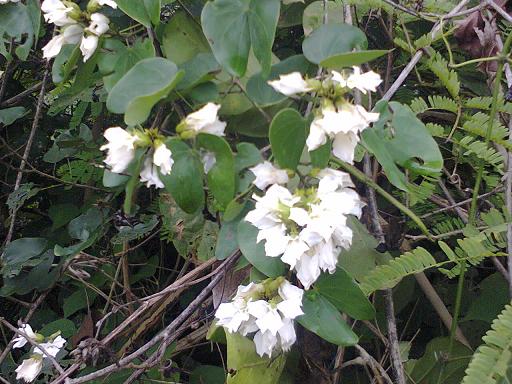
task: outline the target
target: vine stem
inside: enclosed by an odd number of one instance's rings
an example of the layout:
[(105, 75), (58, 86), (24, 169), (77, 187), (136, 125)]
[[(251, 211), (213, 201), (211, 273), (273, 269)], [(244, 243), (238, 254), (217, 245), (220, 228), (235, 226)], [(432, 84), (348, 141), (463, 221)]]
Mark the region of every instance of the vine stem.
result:
[[(485, 137), (485, 143), (488, 147), (492, 136), (493, 127), (498, 108), (498, 99), (501, 87), (501, 83), (505, 60), (506, 60), (512, 41), (512, 33), (509, 33), (503, 47), (498, 64), (492, 95), (492, 103), (489, 117), (489, 121)], [(461, 307), (463, 286), (466, 267), (465, 263), (460, 263), (461, 269), (458, 281), (455, 305), (452, 325), (450, 337), (449, 352), (450, 357), (453, 347), (453, 342), (456, 336), (456, 331)], [(471, 204), (469, 212), (469, 224), (473, 226), (476, 224), (477, 212), (477, 206), (478, 196), (483, 176), (484, 164), (481, 160), (478, 166), (477, 174), (473, 191)]]
[[(50, 66), (50, 61), (47, 59), (43, 76), (42, 83), (37, 102), (36, 109), (30, 133), (26, 145), (16, 178), (13, 192), (16, 192), (20, 188), (24, 170), (26, 166), (36, 132), (38, 128), (40, 119), (41, 118), (44, 100), (46, 84), (49, 76)], [(13, 210), (8, 232), (4, 242), (5, 246), (11, 242), (14, 230), (18, 209), (18, 207)]]
[(425, 235), (428, 239), (432, 239), (432, 236), (423, 222), (415, 213), (395, 198), (381, 187), (374, 181), (369, 177), (358, 169), (352, 165), (342, 161), (336, 158), (331, 158), (331, 160), (353, 176), (368, 186), (372, 188), (388, 201), (401, 211), (416, 223), (416, 224)]

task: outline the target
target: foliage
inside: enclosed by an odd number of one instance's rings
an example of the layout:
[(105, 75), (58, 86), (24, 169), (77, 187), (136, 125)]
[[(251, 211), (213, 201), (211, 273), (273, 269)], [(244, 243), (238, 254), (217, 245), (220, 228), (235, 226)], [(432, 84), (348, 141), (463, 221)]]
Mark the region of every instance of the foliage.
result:
[[(0, 377), (15, 383), (18, 366), (38, 352), (32, 344), (27, 354), (9, 344), (14, 329), (26, 322), (52, 342), (60, 335), (68, 341), (54, 359), (72, 380), (82, 376), (87, 382), (278, 383), (330, 382), (369, 383), (386, 379), (381, 375), (402, 364), (409, 383), (510, 383), (511, 314), (508, 272), (502, 256), (508, 256), (511, 218), (509, 198), (512, 102), (508, 84), (495, 82), (497, 70), (505, 65), (511, 38), (509, 21), (482, 1), (483, 12), (445, 17), (458, 1), (222, 0), (61, 1), (72, 21), (54, 24), (39, 0), (0, 1), (0, 165), (2, 176), (0, 287), (0, 328)], [(348, 172), (353, 181), (336, 189), (345, 198), (331, 201), (332, 211), (345, 209), (361, 196), (362, 214), (353, 206), (338, 217), (338, 226), (313, 245), (301, 257), (329, 238), (337, 259), (306, 287), (300, 258), (295, 265), (281, 253), (270, 255), (264, 225), (283, 224), (287, 236), (296, 240), (305, 227), (294, 221), (290, 209), (320, 207), (319, 181), (325, 168)], [(269, 286), (284, 279), (304, 290), (300, 315), (292, 316), (295, 344), (269, 355), (259, 353), (253, 330), (244, 336), (215, 325), (214, 319), (221, 303), (230, 303), (238, 287), (253, 283), (266, 287), (260, 298), (273, 308), (283, 301)], [(260, 226), (245, 219), (254, 212), (271, 184), (283, 184), (296, 201), (289, 206), (279, 199), (277, 214)], [(365, 112), (366, 126), (352, 130), (352, 111), (323, 132), (315, 131), (332, 108), (337, 113), (356, 105)], [(49, 383), (63, 375), (46, 358), (34, 383)], [(133, 139), (133, 148), (123, 148), (128, 163), (118, 172), (109, 152)], [(288, 93), (278, 90), (289, 74), (300, 74), (302, 89)], [(358, 71), (367, 76), (371, 69), (383, 79), (374, 90), (369, 79), (351, 82)], [(389, 292), (394, 305), (399, 346), (389, 329)], [(266, 177), (276, 179), (261, 188), (257, 167), (268, 165)], [(108, 18), (106, 31), (99, 32), (92, 15)], [(126, 134), (110, 139), (106, 129), (119, 126)], [(79, 29), (78, 37), (63, 41), (70, 24)], [(171, 152), (164, 165), (157, 153), (159, 147)], [(56, 53), (48, 54), (48, 44), (62, 42)], [(351, 147), (354, 160), (336, 154)], [(458, 327), (445, 328), (448, 312)], [(284, 345), (285, 335), (271, 335)]]

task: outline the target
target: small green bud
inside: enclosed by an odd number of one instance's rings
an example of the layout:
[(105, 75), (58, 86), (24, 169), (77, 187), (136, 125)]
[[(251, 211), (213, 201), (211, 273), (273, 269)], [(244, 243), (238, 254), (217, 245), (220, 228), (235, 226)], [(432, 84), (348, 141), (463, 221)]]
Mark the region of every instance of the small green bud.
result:
[(182, 120), (176, 127), (176, 133), (180, 133), (185, 131), (189, 128), (188, 127), (186, 123), (185, 120)]
[(180, 133), (180, 137), (185, 140), (194, 138), (197, 134), (195, 131), (191, 130), (188, 130)]
[(44, 342), (45, 338), (42, 334), (36, 333), (35, 332), (35, 336), (34, 341), (38, 343), (40, 343)]
[(98, 0), (90, 0), (88, 4), (87, 3), (87, 8), (86, 8), (88, 12), (93, 13), (97, 11), (101, 8), (100, 3), (99, 5)]

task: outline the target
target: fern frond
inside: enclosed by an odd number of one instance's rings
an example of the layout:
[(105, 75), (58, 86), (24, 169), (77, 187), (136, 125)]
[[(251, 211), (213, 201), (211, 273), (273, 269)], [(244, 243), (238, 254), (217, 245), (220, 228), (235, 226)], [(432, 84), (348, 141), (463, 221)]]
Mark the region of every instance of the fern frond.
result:
[(444, 137), (445, 135), (444, 130), (445, 132), (445, 128), (442, 125), (434, 123), (425, 123), (426, 127), (429, 131), (432, 136), (437, 137)]
[(412, 100), (410, 104), (410, 107), (412, 110), (416, 115), (422, 113), (423, 113), (429, 109), (429, 107), (425, 100), (421, 97), (417, 97)]
[(431, 96), (428, 96), (428, 104), (423, 98), (419, 97), (415, 98), (411, 103), (410, 107), (416, 114), (423, 113), (428, 110), (443, 110), (455, 113), (458, 111), (458, 106), (457, 102), (450, 98), (445, 96), (435, 95)]
[[(472, 134), (477, 135), (481, 137), (485, 137), (489, 122), (489, 117), (486, 113), (478, 112), (465, 121), (462, 127), (463, 130)], [(495, 121), (493, 126), (491, 140), (496, 143), (501, 145), (507, 149), (512, 150), (512, 142), (508, 138), (509, 134), (509, 130), (504, 126), (497, 121)]]
[[(423, 248), (419, 247), (410, 252), (407, 252), (401, 256), (392, 260), (387, 264), (378, 266), (370, 272), (365, 277), (360, 283), (360, 288), (368, 295), (377, 290), (391, 288), (397, 284), (400, 280), (407, 276), (416, 274), (431, 268), (443, 269), (441, 267), (454, 262), (458, 265), (468, 262), (475, 265), (482, 261), (486, 257), (507, 255), (504, 253), (497, 253), (489, 251), (486, 247), (476, 244), (474, 238), (472, 241), (459, 243), (464, 248), (457, 248), (455, 252), (450, 250), (450, 256), (448, 256), (448, 260), (437, 262), (431, 254)], [(455, 275), (455, 271), (452, 268), (451, 272)], [(463, 254), (467, 250), (469, 254)]]
[(490, 109), (492, 102), (492, 97), (488, 96), (489, 97), (476, 97), (468, 99), (464, 102), (464, 106), (467, 108), (486, 110), (490, 110)]
[(441, 82), (446, 88), (450, 94), (454, 98), (458, 98), (460, 90), (460, 83), (456, 72), (448, 68), (448, 63), (438, 51), (431, 58), (428, 63), (428, 65), (432, 72), (438, 77)]
[(437, 262), (430, 253), (421, 247), (419, 247), (410, 252), (407, 252), (401, 256), (392, 260), (387, 264), (379, 266), (372, 270), (360, 283), (360, 288), (368, 295), (377, 290), (391, 288), (397, 284), (402, 279), (407, 276), (421, 272), (436, 265)]
[(473, 356), (466, 370), (462, 384), (494, 384), (508, 382), (509, 374), (507, 372), (512, 361), (512, 306), (508, 304), (498, 317), (492, 323), (491, 328), (482, 339), (485, 343), (479, 347)]
[(492, 166), (501, 174), (503, 173), (504, 165), (504, 159), (503, 155), (492, 147), (488, 145), (484, 142), (474, 138), (470, 136), (465, 136), (461, 140), (453, 139), (454, 142), (465, 150), (463, 153), (464, 156), (468, 156), (472, 154), (483, 160), (487, 164)]

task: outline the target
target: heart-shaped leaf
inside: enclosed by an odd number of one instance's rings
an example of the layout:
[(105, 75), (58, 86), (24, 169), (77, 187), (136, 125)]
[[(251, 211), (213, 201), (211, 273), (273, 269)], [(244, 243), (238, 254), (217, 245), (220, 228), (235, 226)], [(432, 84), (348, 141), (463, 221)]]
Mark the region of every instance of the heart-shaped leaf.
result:
[(197, 137), (197, 142), (199, 146), (214, 154), (215, 158), (215, 163), (207, 174), (208, 187), (217, 201), (225, 208), (233, 198), (235, 193), (235, 172), (233, 155), (228, 143), (222, 138), (218, 136), (209, 134), (199, 134)]
[(171, 150), (174, 163), (172, 169), (169, 175), (159, 175), (166, 189), (173, 197), (181, 209), (188, 213), (193, 213), (203, 208), (204, 203), (203, 176), (203, 167), (196, 155), (185, 143), (177, 139), (168, 139), (165, 144)]
[(312, 291), (307, 291), (303, 298), (302, 307), (304, 314), (296, 319), (302, 326), (328, 341), (336, 345), (347, 346), (354, 345), (359, 341), (357, 336), (342, 318), (339, 312), (333, 304), (316, 292)]
[(269, 137), (273, 155), (281, 168), (295, 169), (299, 163), (306, 141), (306, 122), (296, 110), (288, 108), (279, 112), (274, 118), (270, 126)]
[(338, 23), (334, 24), (326, 24), (313, 31), (303, 42), (302, 46), (305, 57), (310, 61), (316, 64), (320, 64), (324, 60), (335, 55), (343, 53), (350, 52), (355, 49), (365, 49), (367, 46), (367, 40), (365, 34), (358, 28), (348, 24)]
[(232, 74), (241, 78), (246, 72), (249, 54), (251, 46), (255, 56), (261, 65), (263, 72), (268, 74), (271, 63), (271, 51), (280, 11), (280, 0), (216, 0), (207, 3), (204, 7), (200, 18), (204, 33), (208, 40), (216, 59)]
[(183, 75), (183, 71), (179, 71), (176, 65), (170, 61), (163, 58), (155, 58), (143, 59), (137, 63), (119, 80), (111, 90), (108, 96), (106, 105), (109, 110), (114, 113), (125, 113), (125, 123), (131, 126), (143, 123), (148, 117), (153, 106), (160, 100), (166, 97)]

